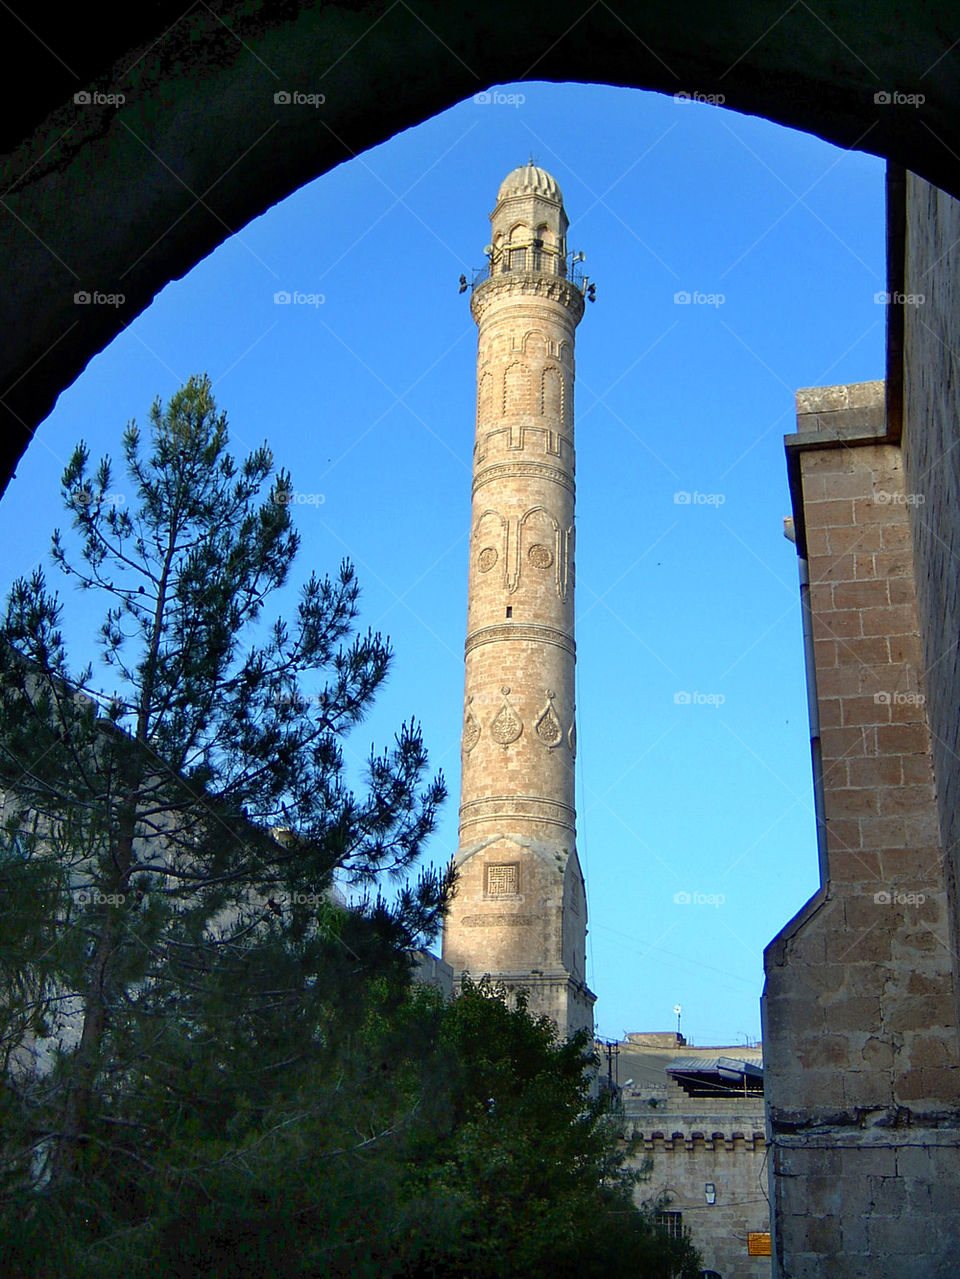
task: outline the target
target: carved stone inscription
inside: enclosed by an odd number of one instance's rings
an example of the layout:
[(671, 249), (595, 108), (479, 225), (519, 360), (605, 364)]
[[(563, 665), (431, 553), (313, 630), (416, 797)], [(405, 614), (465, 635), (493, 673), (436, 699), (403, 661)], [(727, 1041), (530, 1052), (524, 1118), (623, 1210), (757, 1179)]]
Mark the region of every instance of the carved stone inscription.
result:
[(504, 702), (491, 724), (490, 731), (492, 738), (499, 744), (506, 746), (514, 742), (521, 736), (523, 729), (523, 722), (518, 714), (508, 701), (510, 691), (509, 687), (502, 687), (501, 692)]
[(488, 914), (484, 915), (471, 915), (463, 918), (463, 927), (493, 927), (528, 926), (533, 925), (535, 921), (533, 916), (506, 914)]
[(485, 866), (485, 892), (488, 897), (507, 897), (516, 896), (519, 891), (519, 863), (493, 863)]

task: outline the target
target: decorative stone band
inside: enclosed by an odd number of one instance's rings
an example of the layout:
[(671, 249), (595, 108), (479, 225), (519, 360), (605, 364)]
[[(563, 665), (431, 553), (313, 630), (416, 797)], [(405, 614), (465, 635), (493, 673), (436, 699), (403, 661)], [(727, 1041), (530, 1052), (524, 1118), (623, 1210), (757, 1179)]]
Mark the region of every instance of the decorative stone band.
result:
[(559, 484), (575, 495), (575, 481), (570, 474), (559, 468), (545, 464), (531, 463), (508, 463), (494, 464), (479, 471), (473, 482), (473, 495), (486, 484), (497, 481), (516, 478), (530, 478), (547, 480)]
[(541, 797), (508, 795), (500, 795), (466, 802), (460, 806), (460, 831), (479, 822), (500, 821), (507, 823), (518, 821), (545, 822), (563, 827), (575, 833), (575, 809), (557, 801)]
[(572, 637), (565, 632), (548, 626), (526, 623), (511, 623), (478, 629), (468, 636), (465, 645), (465, 656), (483, 644), (510, 641), (531, 641), (552, 644), (576, 657), (576, 645)]
[[(566, 994), (586, 1003), (592, 1007), (596, 1000), (596, 996), (583, 981), (578, 979), (564, 969), (555, 967), (546, 967), (541, 971), (533, 972), (529, 971), (519, 972), (487, 969), (489, 976), (510, 986), (519, 985), (531, 992), (536, 992), (542, 995), (557, 993)], [(455, 973), (456, 980), (470, 969), (457, 969)]]
[(527, 450), (538, 451), (556, 459), (556, 465), (571, 482), (575, 469), (575, 445), (571, 436), (544, 423), (498, 417), (480, 426), (474, 452), (475, 473), (479, 474), (490, 450), (498, 446), (502, 453), (508, 450), (518, 456), (496, 465), (522, 465), (528, 461), (521, 455)]
[(478, 286), (471, 298), (471, 312), (475, 321), (480, 324), (483, 315), (492, 302), (508, 297), (518, 297), (531, 296), (550, 300), (566, 307), (574, 314), (574, 322), (578, 323), (585, 309), (584, 295), (577, 285), (562, 277), (523, 273), (519, 274), (506, 273), (491, 277)]
[(499, 913), (495, 914), (466, 915), (461, 922), (464, 927), (503, 927), (532, 926), (535, 922), (534, 916), (524, 915)]

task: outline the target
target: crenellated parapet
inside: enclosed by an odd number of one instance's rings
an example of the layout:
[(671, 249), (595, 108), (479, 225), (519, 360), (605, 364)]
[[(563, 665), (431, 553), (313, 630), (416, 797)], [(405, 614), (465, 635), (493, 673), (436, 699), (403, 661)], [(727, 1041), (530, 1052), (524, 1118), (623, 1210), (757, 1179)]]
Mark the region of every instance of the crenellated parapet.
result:
[(747, 1131), (664, 1130), (636, 1131), (641, 1137), (644, 1150), (649, 1152), (700, 1151), (725, 1151), (729, 1153), (744, 1152), (755, 1153), (764, 1149), (767, 1144), (765, 1133), (759, 1130)]

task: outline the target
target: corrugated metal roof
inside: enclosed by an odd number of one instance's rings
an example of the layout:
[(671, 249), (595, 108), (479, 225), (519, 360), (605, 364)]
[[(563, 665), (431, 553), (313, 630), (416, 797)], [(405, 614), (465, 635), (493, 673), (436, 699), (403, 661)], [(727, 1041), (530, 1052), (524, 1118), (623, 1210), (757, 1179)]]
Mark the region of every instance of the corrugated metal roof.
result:
[(754, 1078), (762, 1078), (763, 1072), (762, 1063), (727, 1056), (707, 1057), (688, 1057), (674, 1058), (664, 1069), (669, 1073), (718, 1073), (722, 1070), (735, 1070)]

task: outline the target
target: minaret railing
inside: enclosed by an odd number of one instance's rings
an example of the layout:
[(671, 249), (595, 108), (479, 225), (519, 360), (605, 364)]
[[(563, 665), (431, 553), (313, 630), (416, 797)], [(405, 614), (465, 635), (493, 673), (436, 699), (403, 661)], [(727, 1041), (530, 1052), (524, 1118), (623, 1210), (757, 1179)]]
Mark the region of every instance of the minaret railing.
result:
[(585, 277), (582, 267), (579, 263), (569, 267), (563, 259), (543, 254), (540, 263), (536, 264), (534, 256), (535, 251), (530, 249), (520, 250), (515, 249), (508, 251), (512, 254), (522, 253), (525, 255), (522, 266), (501, 259), (473, 271), (471, 286), (472, 291), (487, 280), (503, 275), (559, 276), (568, 280), (582, 291), (585, 285)]

